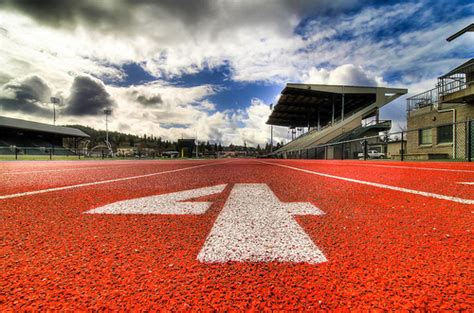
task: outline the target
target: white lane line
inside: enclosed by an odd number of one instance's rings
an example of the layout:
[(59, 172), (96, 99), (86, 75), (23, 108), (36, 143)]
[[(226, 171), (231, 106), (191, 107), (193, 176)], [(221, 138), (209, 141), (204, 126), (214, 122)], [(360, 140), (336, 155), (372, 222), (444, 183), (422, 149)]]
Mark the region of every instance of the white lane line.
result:
[(472, 185), (474, 185), (474, 182), (457, 182), (457, 184)]
[(416, 190), (406, 188), (387, 185), (379, 183), (365, 181), (344, 177), (327, 174), (322, 173), (304, 169), (290, 166), (282, 164), (260, 161), (257, 162), (290, 169), (324, 177), (336, 179), (366, 185), (392, 190), (408, 193), (439, 199), (460, 203), (465, 204), (474, 204), (474, 200), (455, 197)]
[(273, 261), (286, 262), (305, 262), (314, 264), (328, 261), (324, 255), (293, 217), (295, 215), (323, 215), (324, 213), (310, 203), (284, 203), (280, 201), (266, 184), (236, 184), (232, 190), (208, 237), (197, 258), (200, 262), (211, 263), (220, 263), (232, 261), (243, 262), (269, 262)]
[(474, 170), (470, 170), (452, 169), (437, 168), (425, 167), (420, 167), (400, 166), (391, 165), (371, 164), (350, 163), (345, 163), (348, 165), (365, 166), (380, 167), (393, 168), (410, 169), (421, 170), (440, 171), (457, 172), (474, 173)]
[(206, 164), (165, 171), (147, 174), (128, 177), (99, 181), (59, 187), (45, 189), (27, 192), (6, 195), (0, 196), (0, 200), (20, 197), (39, 194), (44, 193), (58, 191), (90, 186), (111, 183), (124, 181), (141, 178), (149, 177), (171, 173), (189, 170), (205, 167), (226, 164), (232, 161), (227, 162)]
[[(4, 172), (0, 173), (0, 175), (5, 175), (28, 174), (41, 173), (54, 172), (58, 172), (78, 170), (101, 169), (109, 169), (129, 167), (130, 165), (143, 166), (148, 166), (154, 163), (149, 162), (145, 163), (140, 163), (144, 161), (130, 161), (130, 162), (119, 160), (115, 160), (112, 162), (120, 162), (121, 164), (112, 165), (108, 164), (104, 164), (104, 166), (83, 167), (69, 168), (44, 170), (22, 171)], [(171, 161), (163, 161), (159, 163), (169, 162)], [(160, 161), (159, 159), (155, 161), (156, 162)]]
[(1, 173), (1, 175), (6, 175), (27, 174), (44, 173), (55, 172), (59, 172), (77, 170), (101, 169), (119, 168), (126, 167), (126, 165), (115, 165), (117, 166), (112, 166), (92, 167), (86, 167), (70, 168), (60, 169), (44, 170), (28, 171), (8, 172)]
[(213, 202), (182, 202), (182, 201), (220, 193), (224, 190), (227, 185), (224, 184), (214, 186), (188, 190), (158, 195), (142, 197), (134, 199), (115, 202), (110, 204), (87, 211), (85, 214), (159, 214), (163, 215), (168, 214), (179, 215), (190, 214), (194, 215), (203, 214), (208, 210), (212, 203)]

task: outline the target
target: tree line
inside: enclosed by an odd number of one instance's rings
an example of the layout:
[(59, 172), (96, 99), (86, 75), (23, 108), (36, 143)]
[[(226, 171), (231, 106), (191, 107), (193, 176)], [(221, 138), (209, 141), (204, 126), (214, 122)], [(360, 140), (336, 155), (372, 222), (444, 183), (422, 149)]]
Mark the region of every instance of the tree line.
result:
[[(177, 141), (164, 140), (160, 137), (145, 134), (141, 136), (114, 131), (108, 131), (109, 142), (114, 150), (125, 147), (134, 147), (138, 149), (152, 149), (157, 153), (161, 153), (165, 151), (173, 151), (177, 149)], [(246, 144), (242, 145), (238, 145), (230, 144), (226, 146), (221, 144), (220, 142), (199, 141), (198, 149), (199, 153), (210, 154), (227, 151), (244, 151), (253, 154), (261, 155), (271, 153), (270, 144), (266, 143), (263, 147), (259, 145), (255, 147), (248, 147)], [(106, 139), (106, 130), (97, 130), (91, 127), (80, 125), (66, 125), (64, 126), (78, 129), (90, 136), (87, 143), (88, 148), (90, 149), (96, 146), (104, 144)], [(64, 145), (73, 148), (73, 140), (67, 140)], [(272, 148), (275, 150), (282, 146), (282, 143), (278, 143)]]

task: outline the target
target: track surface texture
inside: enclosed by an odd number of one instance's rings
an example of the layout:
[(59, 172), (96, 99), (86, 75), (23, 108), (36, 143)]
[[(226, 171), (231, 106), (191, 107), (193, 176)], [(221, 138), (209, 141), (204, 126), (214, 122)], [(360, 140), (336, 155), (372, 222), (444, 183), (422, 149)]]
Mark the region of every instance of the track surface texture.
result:
[(92, 309), (249, 310), (326, 310), (343, 309), (474, 310), (474, 267), (473, 263), (474, 195), (474, 165), (467, 163), (443, 163), (230, 159), (229, 160), (161, 161), (0, 162), (0, 311), (24, 309), (56, 309), (79, 310)]

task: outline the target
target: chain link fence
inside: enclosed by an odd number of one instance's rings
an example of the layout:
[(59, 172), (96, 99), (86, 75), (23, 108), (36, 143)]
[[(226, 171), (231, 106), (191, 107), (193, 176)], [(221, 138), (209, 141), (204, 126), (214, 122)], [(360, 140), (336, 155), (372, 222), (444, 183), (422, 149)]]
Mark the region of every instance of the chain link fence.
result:
[(397, 132), (383, 132), (378, 135), (320, 145), (303, 149), (273, 154), (278, 158), (301, 159), (324, 159), (329, 160), (360, 159), (388, 159), (405, 161), (406, 160), (448, 160), (471, 161), (474, 155), (474, 121), (471, 120), (446, 124), (441, 124), (434, 126)]

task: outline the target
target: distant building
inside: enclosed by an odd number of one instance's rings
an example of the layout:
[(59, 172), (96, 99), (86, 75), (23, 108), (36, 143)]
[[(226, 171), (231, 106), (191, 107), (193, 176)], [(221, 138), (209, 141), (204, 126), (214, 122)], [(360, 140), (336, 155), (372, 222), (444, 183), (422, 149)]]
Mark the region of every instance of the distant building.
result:
[(178, 139), (177, 146), (177, 150), (180, 154), (181, 157), (185, 157), (189, 158), (194, 156), (194, 153), (196, 148), (195, 139)]
[(117, 152), (116, 155), (118, 156), (131, 157), (135, 156), (138, 152), (138, 149), (135, 147), (127, 146), (125, 147), (121, 147), (117, 148)]
[(218, 158), (228, 158), (241, 157), (245, 157), (248, 155), (246, 151), (219, 151), (217, 155)]

